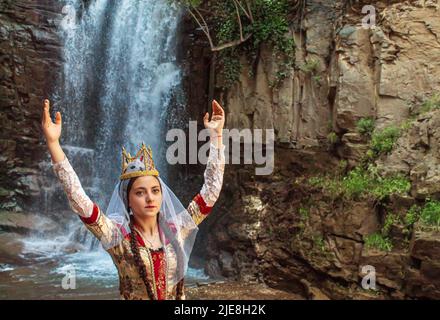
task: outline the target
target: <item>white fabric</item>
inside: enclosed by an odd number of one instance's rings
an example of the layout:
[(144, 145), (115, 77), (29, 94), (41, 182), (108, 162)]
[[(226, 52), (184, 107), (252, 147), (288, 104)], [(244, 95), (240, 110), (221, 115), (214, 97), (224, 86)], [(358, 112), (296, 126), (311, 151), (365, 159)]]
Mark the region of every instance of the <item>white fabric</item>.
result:
[(222, 188), (224, 171), (225, 163), (225, 155), (224, 157), (225, 144), (218, 147), (211, 143), (209, 156), (204, 174), (204, 183), (200, 192), (200, 194), (203, 198), (208, 207), (212, 207), (218, 199), (220, 192)]
[(54, 172), (62, 184), (69, 201), (70, 206), (72, 210), (81, 216), (87, 218), (91, 216), (93, 211), (93, 203), (84, 191), (82, 187), (78, 177), (66, 156), (62, 161), (56, 163), (52, 163)]
[[(177, 260), (177, 265), (172, 275), (171, 281), (172, 285), (177, 284), (184, 276), (187, 270), (188, 263), (190, 256), (198, 230), (197, 226), (193, 219), (186, 209), (172, 191), (159, 176), (162, 192), (162, 202), (159, 214), (159, 226), (162, 244), (170, 243), (170, 245), (164, 245), (165, 253), (168, 257), (172, 257)], [(130, 180), (128, 179), (117, 182), (113, 194), (106, 212), (107, 217), (112, 221), (123, 227), (127, 233), (131, 232), (129, 227), (130, 219), (130, 214), (127, 209), (126, 197), (128, 184)], [(112, 237), (103, 242), (101, 238), (101, 243), (106, 250), (118, 245), (124, 238), (120, 228), (116, 228)]]

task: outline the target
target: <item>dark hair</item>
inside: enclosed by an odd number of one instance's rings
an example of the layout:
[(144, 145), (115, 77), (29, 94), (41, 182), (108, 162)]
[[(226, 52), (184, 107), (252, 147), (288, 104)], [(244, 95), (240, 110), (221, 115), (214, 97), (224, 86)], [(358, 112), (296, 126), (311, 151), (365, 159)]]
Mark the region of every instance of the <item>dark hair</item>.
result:
[[(130, 243), (136, 266), (137, 266), (139, 274), (145, 285), (150, 300), (155, 300), (155, 296), (150, 282), (148, 281), (147, 276), (146, 267), (142, 260), (136, 238), (133, 223), (134, 218), (132, 217), (130, 220), (130, 225), (129, 225), (131, 232)], [(179, 263), (183, 261), (183, 255), (182, 248), (177, 244), (177, 239), (172, 237), (172, 232), (169, 227), (165, 224), (163, 227), (166, 238), (173, 239), (171, 243), (176, 252), (177, 256), (178, 263), (178, 267), (182, 268), (182, 263)], [(176, 284), (176, 300), (180, 300), (183, 292), (184, 279), (183, 278)], [(130, 178), (127, 188), (127, 203), (129, 207), (129, 193), (135, 181), (138, 177)], [(151, 250), (148, 247), (147, 250)], [(154, 277), (154, 273), (152, 276)]]

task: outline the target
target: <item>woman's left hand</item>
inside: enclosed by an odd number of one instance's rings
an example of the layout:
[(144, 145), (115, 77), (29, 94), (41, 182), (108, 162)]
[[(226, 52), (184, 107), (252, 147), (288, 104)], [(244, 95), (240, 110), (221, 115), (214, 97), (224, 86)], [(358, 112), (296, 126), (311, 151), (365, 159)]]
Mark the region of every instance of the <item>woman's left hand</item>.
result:
[(210, 130), (210, 133), (211, 137), (219, 136), (222, 135), (222, 131), (224, 126), (225, 118), (224, 110), (216, 100), (213, 100), (212, 105), (212, 109), (213, 113), (212, 114), (211, 121), (209, 121), (209, 113), (207, 112), (204, 117), (204, 120), (203, 118), (205, 128)]

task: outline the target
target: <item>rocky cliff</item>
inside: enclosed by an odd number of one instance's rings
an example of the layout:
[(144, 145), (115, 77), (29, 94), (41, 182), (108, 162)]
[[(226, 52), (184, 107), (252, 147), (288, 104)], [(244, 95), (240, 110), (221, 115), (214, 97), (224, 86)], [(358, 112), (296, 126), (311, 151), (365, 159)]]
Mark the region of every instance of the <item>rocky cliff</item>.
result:
[(16, 210), (29, 209), (38, 204), (32, 202), (39, 196), (39, 184), (40, 172), (38, 164), (45, 154), (40, 128), (41, 102), (44, 98), (49, 96), (58, 80), (62, 64), (61, 49), (61, 44), (56, 32), (56, 27), (62, 16), (61, 11), (61, 3), (57, 1), (11, 1), (7, 0), (0, 3), (0, 101), (0, 123), (1, 128), (0, 143), (1, 148), (0, 165), (0, 210)]
[[(274, 286), (298, 292), (309, 298), (439, 298), (440, 291), (438, 255), (440, 251), (440, 236), (438, 227), (422, 226), (421, 222), (404, 224), (415, 205), (423, 206), (427, 199), (439, 199), (438, 130), (437, 120), (440, 111), (431, 110), (439, 107), (437, 93), (440, 89), (440, 5), (439, 1), (358, 1), (347, 7), (346, 2), (311, 0), (306, 2), (301, 25), (293, 23), (289, 36), (296, 40), (295, 67), (277, 89), (272, 86), (278, 67), (269, 47), (260, 47), (256, 65), (250, 66), (243, 56), (243, 68), (237, 82), (227, 90), (220, 90), (221, 78), (216, 78), (216, 90), (226, 108), (228, 128), (274, 129), (276, 134), (275, 171), (271, 176), (256, 176), (252, 165), (227, 165), (224, 189), (214, 214), (201, 230), (209, 240), (207, 247), (197, 249), (206, 255), (208, 262), (206, 269), (209, 273), (243, 280), (262, 281)], [(380, 174), (379, 187), (386, 188), (386, 176), (399, 173), (410, 181), (410, 190), (399, 195), (390, 194), (383, 198), (371, 197), (352, 199), (309, 183), (310, 178), (331, 174), (344, 176), (353, 168), (364, 164), (373, 140), (360, 132), (358, 122), (363, 119), (374, 119), (375, 132), (391, 127), (402, 127), (393, 150), (370, 160), (370, 165)], [(188, 63), (190, 79), (209, 78), (209, 63), (191, 59)], [(366, 274), (362, 266), (375, 267), (377, 291), (362, 290), (361, 281)], [(376, 10), (376, 24), (369, 28), (362, 28), (362, 6), (372, 3)], [(368, 245), (372, 237), (385, 229), (390, 247)], [(200, 56), (201, 48), (189, 48), (189, 58)], [(204, 104), (190, 99), (190, 106), (198, 105), (204, 111)], [(200, 42), (203, 35), (196, 33), (191, 43)], [(428, 105), (427, 113), (418, 112)], [(204, 81), (201, 89), (208, 90)], [(195, 95), (190, 87), (190, 98)]]

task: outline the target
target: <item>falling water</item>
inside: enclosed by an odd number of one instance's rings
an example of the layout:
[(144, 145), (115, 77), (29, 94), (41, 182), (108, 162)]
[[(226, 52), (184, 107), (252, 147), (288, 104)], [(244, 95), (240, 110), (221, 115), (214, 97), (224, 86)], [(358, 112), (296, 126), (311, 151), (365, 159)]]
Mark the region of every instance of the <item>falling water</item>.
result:
[[(104, 195), (110, 194), (120, 169), (120, 151), (122, 146), (135, 153), (142, 141), (152, 146), (155, 154), (160, 155), (163, 151), (161, 131), (172, 96), (180, 87), (181, 76), (179, 68), (176, 64), (175, 32), (179, 18), (179, 11), (165, 0), (123, 0), (119, 1), (97, 0), (89, 2), (86, 8), (81, 0), (71, 0), (66, 3), (78, 13), (77, 22), (66, 27), (64, 32), (65, 46), (64, 82), (61, 95), (61, 108), (65, 110), (68, 121), (65, 136), (67, 144), (94, 149), (94, 183)], [(109, 200), (104, 196), (98, 200)], [(167, 172), (161, 170), (162, 176)], [(162, 163), (158, 162), (159, 169)]]
[[(94, 0), (90, 1), (66, 0), (66, 12), (72, 18), (60, 27), (60, 35), (64, 42), (64, 68), (61, 81), (52, 98), (55, 110), (60, 110), (63, 115), (63, 125), (62, 146), (89, 196), (104, 209), (120, 172), (121, 145), (134, 154), (142, 141), (151, 146), (155, 155), (155, 162), (162, 176), (166, 177), (164, 158), (164, 137), (162, 132), (165, 121), (169, 121), (170, 102), (180, 89), (181, 75), (176, 59), (175, 36), (180, 13), (179, 9), (169, 4), (167, 0)], [(98, 268), (102, 274), (99, 278), (117, 284), (117, 274), (109, 256), (91, 240), (91, 234), (84, 236), (84, 228), (77, 218), (67, 230), (60, 238), (42, 239), (31, 239), (25, 242), (24, 254), (36, 254), (47, 259), (64, 256), (62, 264), (57, 266), (53, 272), (60, 273), (73, 262), (85, 277), (95, 276)], [(48, 182), (44, 189), (48, 207), (55, 202), (54, 195), (59, 199), (62, 192), (58, 183)], [(71, 245), (76, 246), (73, 254), (67, 256), (65, 252)], [(206, 276), (190, 269), (200, 279)], [(46, 164), (46, 170), (50, 171), (50, 165)]]

